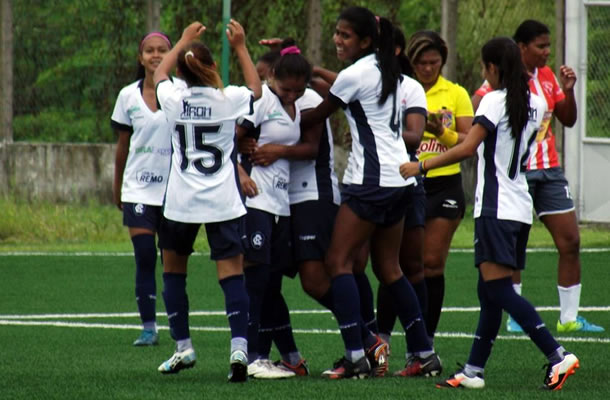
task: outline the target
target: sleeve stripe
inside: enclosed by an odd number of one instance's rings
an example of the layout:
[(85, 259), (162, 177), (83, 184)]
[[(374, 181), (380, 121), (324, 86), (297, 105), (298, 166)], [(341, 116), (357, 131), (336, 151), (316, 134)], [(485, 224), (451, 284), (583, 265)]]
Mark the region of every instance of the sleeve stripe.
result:
[(133, 133), (133, 127), (128, 125), (117, 122), (118, 121), (111, 120), (110, 124), (111, 124), (112, 129), (117, 130), (126, 131), (132, 133)]

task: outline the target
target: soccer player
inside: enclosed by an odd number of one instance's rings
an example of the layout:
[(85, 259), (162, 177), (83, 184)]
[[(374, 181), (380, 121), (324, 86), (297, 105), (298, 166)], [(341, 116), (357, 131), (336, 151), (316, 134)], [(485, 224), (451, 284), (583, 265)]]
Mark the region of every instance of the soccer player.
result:
[(397, 168), (409, 158), (401, 133), (400, 99), (400, 68), (396, 59), (392, 23), (384, 18), (378, 18), (368, 9), (361, 7), (350, 7), (340, 13), (333, 38), (339, 60), (354, 62), (338, 74), (330, 89), (328, 97), (313, 110), (303, 116), (302, 126), (306, 128), (312, 124), (321, 122), (340, 107), (344, 108), (352, 138), (352, 150), (344, 176), (345, 186), (326, 258), (326, 264), (332, 278), (331, 287), (335, 312), (345, 345), (345, 356), (323, 375), (333, 379), (366, 377), (371, 374), (371, 367), (362, 342), (359, 292), (353, 273), (354, 253), (370, 240), (372, 265), (377, 277), (388, 289), (395, 300), (396, 309), (415, 354), (427, 363), (435, 361), (440, 372), (440, 363), (429, 342), (415, 293), (401, 271), (398, 260), (403, 228), (405, 187), (415, 183), (415, 179), (403, 180)]
[[(169, 38), (161, 32), (150, 32), (143, 37), (139, 44), (137, 80), (122, 89), (119, 94), (111, 118), (111, 124), (119, 136), (116, 149), (113, 195), (114, 204), (123, 212), (123, 223), (128, 229), (134, 249), (136, 265), (135, 282), (135, 290), (136, 300), (143, 328), (133, 346), (146, 346), (157, 345), (159, 341), (156, 323), (156, 286), (155, 273), (157, 254), (155, 239), (162, 213), (162, 205), (169, 171), (171, 148), (170, 139), (167, 133), (169, 129), (164, 112), (157, 108), (153, 75), (162, 59), (170, 50), (172, 46)], [(183, 81), (173, 78), (177, 86), (185, 86)]]
[[(253, 114), (240, 120), (238, 129), (256, 138), (258, 151), (242, 157), (242, 165), (240, 177), (244, 192), (247, 196), (246, 205), (248, 212), (246, 219), (247, 235), (250, 245), (245, 256), (246, 264), (246, 286), (251, 299), (249, 329), (249, 359), (248, 374), (254, 378), (277, 379), (295, 376), (295, 370), (301, 375), (306, 375), (308, 371), (294, 340), (287, 306), (281, 292), (283, 274), (294, 277), (298, 271), (292, 262), (290, 239), (290, 201), (289, 197), (290, 165), (288, 158), (299, 157), (293, 153), (305, 150), (300, 146), (294, 146), (301, 138), (300, 128), (301, 112), (296, 101), (304, 92), (311, 76), (311, 67), (294, 44), (282, 50), (278, 59), (273, 63), (270, 76), (263, 88), (263, 96), (255, 107)], [(278, 347), (284, 363), (276, 366), (268, 359), (272, 338)], [(292, 151), (292, 154), (282, 154), (285, 150)]]
[[(424, 265), (423, 260), (425, 227), (426, 198), (422, 178), (417, 176), (417, 184), (406, 187), (410, 193), (406, 204), (405, 221), (399, 260), (401, 269), (413, 287), (425, 320), (427, 308), (427, 292), (424, 277)], [(403, 74), (401, 84), (403, 96), (401, 103), (401, 111), (404, 117), (404, 123), (402, 135), (411, 161), (417, 161), (416, 153), (421, 141), (426, 124), (427, 108), (426, 94), (421, 84), (411, 77), (413, 70), (409, 60), (404, 52), (406, 47), (406, 41), (401, 29), (394, 25), (394, 31), (397, 57)], [(377, 297), (377, 322), (379, 330), (379, 335), (389, 346), (392, 332), (396, 319), (392, 297), (385, 286), (379, 285)], [(396, 373), (401, 376), (408, 376), (409, 367), (415, 360), (409, 352), (409, 343), (407, 343), (407, 367)]]
[[(579, 253), (580, 239), (575, 209), (567, 181), (560, 166), (551, 124), (553, 114), (563, 124), (570, 127), (575, 124), (577, 116), (577, 108), (574, 95), (576, 76), (573, 70), (565, 65), (560, 68), (559, 82), (550, 68), (546, 65), (550, 52), (550, 32), (547, 26), (535, 20), (526, 20), (517, 28), (513, 39), (518, 43), (523, 61), (530, 75), (529, 85), (532, 92), (539, 95), (547, 104), (547, 111), (544, 117), (542, 129), (536, 137), (536, 145), (527, 166), (526, 175), (536, 214), (550, 232), (559, 253), (558, 270), (558, 289), (560, 308), (560, 315), (557, 325), (557, 331), (561, 333), (577, 331), (584, 332), (603, 332), (604, 328), (589, 322), (582, 316), (578, 315), (581, 291), (581, 267)], [(486, 83), (474, 93), (473, 103), (477, 105), (485, 94), (492, 89)], [(506, 328), (511, 332), (523, 332), (522, 328), (509, 317)], [(513, 277), (514, 288), (520, 295), (522, 290), (521, 274), (517, 273)]]
[(493, 90), (481, 102), (472, 127), (463, 142), (434, 158), (402, 165), (399, 170), (405, 178), (427, 173), (431, 169), (458, 162), (478, 153), (477, 181), (474, 212), (475, 222), (475, 264), (479, 272), (477, 289), (480, 305), (479, 321), (468, 361), (465, 366), (447, 379), (437, 384), (438, 388), (481, 388), (485, 386), (483, 372), (501, 325), (502, 311), (507, 311), (524, 329), (549, 362), (544, 381), (544, 388), (558, 391), (579, 365), (579, 360), (557, 343), (531, 304), (513, 290), (511, 278), (515, 271), (524, 268), (528, 235), (532, 220), (531, 210), (532, 200), (528, 193), (526, 178), (521, 169), (528, 160), (529, 149), (543, 120), (546, 106), (541, 98), (529, 92), (527, 71), (520, 61), (520, 50), (511, 38), (494, 38), (485, 44), (481, 51), (484, 76)]
[[(176, 350), (173, 356), (159, 366), (158, 370), (163, 373), (175, 373), (194, 366), (196, 359), (189, 332), (186, 281), (188, 259), (193, 250), (193, 244), (201, 224), (205, 224), (212, 259), (216, 261), (219, 282), (225, 295), (226, 311), (231, 331), (230, 382), (237, 382), (247, 380), (247, 330), (249, 302), (243, 279), (243, 217), (246, 213), (237, 179), (235, 137), (235, 119), (252, 111), (252, 102), (261, 96), (261, 84), (246, 47), (244, 30), (237, 21), (231, 20), (226, 31), (227, 37), (238, 58), (247, 87), (223, 86), (209, 49), (197, 39), (206, 29), (200, 22), (194, 22), (185, 29), (176, 47), (169, 52), (155, 72), (154, 79), (157, 86), (157, 98), (172, 128), (172, 160), (159, 236), (164, 259), (164, 298), (172, 336), (176, 341)], [(188, 89), (179, 89), (169, 79), (169, 73), (176, 64), (178, 75), (186, 80)]]

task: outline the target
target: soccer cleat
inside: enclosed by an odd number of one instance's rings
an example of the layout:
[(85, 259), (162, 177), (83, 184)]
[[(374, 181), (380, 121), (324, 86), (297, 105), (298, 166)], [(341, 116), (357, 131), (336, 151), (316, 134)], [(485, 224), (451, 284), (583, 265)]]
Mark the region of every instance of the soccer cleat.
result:
[(603, 332), (606, 330), (602, 327), (588, 322), (583, 316), (578, 316), (576, 320), (567, 322), (562, 325), (560, 321), (557, 322), (557, 330), (559, 333), (576, 332)]
[(344, 357), (335, 362), (332, 369), (328, 369), (322, 373), (322, 377), (330, 379), (359, 379), (368, 378), (371, 374), (371, 366), (367, 357), (365, 356), (354, 363), (348, 360)]
[(437, 388), (459, 388), (480, 389), (484, 388), (485, 384), (484, 379), (482, 374), (478, 373), (473, 377), (468, 377), (464, 372), (463, 368), (462, 368), (445, 380), (438, 382), (436, 385)]
[(507, 318), (506, 329), (508, 332), (515, 333), (522, 333), (524, 332), (521, 326), (510, 316)]
[(133, 343), (134, 346), (151, 346), (159, 344), (159, 336), (157, 331), (145, 329), (141, 331), (140, 336)]
[(574, 371), (580, 367), (578, 357), (570, 353), (566, 352), (564, 354), (564, 359), (560, 362), (552, 365), (550, 364), (545, 365), (547, 368), (543, 388), (549, 390), (560, 390), (568, 377), (576, 372)]
[(248, 377), (248, 357), (244, 351), (240, 350), (236, 350), (231, 353), (230, 360), (230, 371), (228, 377), (229, 382), (242, 382), (247, 381)]
[(393, 374), (394, 376), (411, 377), (416, 377), (420, 376), (427, 377), (433, 377), (439, 375), (442, 371), (442, 364), (440, 359), (436, 353), (434, 353), (426, 358), (422, 358), (417, 356), (410, 356), (407, 360), (405, 368)]
[(177, 373), (181, 370), (191, 368), (195, 365), (196, 361), (196, 356), (193, 348), (189, 348), (181, 352), (177, 351), (173, 354), (171, 358), (164, 362), (158, 367), (158, 371), (164, 374), (168, 374)]
[(371, 367), (371, 377), (383, 377), (387, 372), (389, 367), (388, 354), (388, 345), (381, 338), (377, 336), (377, 340), (375, 344), (366, 350), (366, 356), (368, 360)]
[(296, 376), (295, 372), (284, 369), (274, 365), (270, 360), (266, 359), (258, 359), (248, 365), (247, 370), (248, 376), (258, 379), (281, 379), (290, 378)]
[(294, 372), (298, 376), (305, 376), (309, 375), (309, 368), (307, 363), (305, 359), (301, 359), (297, 364), (293, 365), (283, 360), (279, 360), (273, 363), (275, 366), (286, 370)]

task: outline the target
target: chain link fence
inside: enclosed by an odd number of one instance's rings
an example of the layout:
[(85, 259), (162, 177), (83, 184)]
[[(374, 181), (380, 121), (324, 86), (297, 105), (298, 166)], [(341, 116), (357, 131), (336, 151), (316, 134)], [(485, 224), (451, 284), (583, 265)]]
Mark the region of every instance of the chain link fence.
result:
[(587, 107), (586, 111), (587, 125), (586, 135), (590, 137), (601, 137), (610, 138), (610, 119), (607, 114), (610, 109), (610, 75), (609, 71), (610, 61), (610, 41), (608, 41), (608, 32), (610, 32), (610, 2), (605, 6), (587, 6), (587, 78), (586, 95)]

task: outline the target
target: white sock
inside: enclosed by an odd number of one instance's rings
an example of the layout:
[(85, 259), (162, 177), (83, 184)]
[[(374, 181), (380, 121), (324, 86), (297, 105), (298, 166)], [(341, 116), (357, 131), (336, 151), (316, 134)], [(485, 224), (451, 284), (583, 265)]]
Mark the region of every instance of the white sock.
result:
[(521, 296), (522, 292), (522, 283), (513, 283), (513, 285), (512, 285), (515, 292), (520, 296)]
[(558, 286), (559, 299), (560, 303), (560, 323), (564, 324), (568, 322), (575, 321), (578, 315), (579, 305), (580, 301), (581, 289), (582, 285), (580, 283), (569, 287)]
[(177, 350), (178, 352), (182, 352), (190, 348), (193, 348), (192, 343), (190, 338), (186, 338), (188, 339), (178, 340), (177, 343)]

